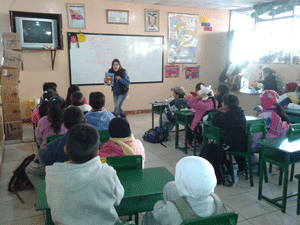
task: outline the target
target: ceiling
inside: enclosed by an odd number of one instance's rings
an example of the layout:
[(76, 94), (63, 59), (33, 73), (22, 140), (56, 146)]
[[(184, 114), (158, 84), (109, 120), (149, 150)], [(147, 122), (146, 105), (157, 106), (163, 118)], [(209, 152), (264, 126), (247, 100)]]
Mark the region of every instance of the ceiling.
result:
[(204, 9), (223, 10), (231, 10), (243, 8), (252, 7), (252, 6), (260, 3), (271, 2), (271, 0), (105, 0), (108, 1), (124, 2), (137, 3), (145, 4), (162, 5), (174, 6), (187, 7), (200, 8)]

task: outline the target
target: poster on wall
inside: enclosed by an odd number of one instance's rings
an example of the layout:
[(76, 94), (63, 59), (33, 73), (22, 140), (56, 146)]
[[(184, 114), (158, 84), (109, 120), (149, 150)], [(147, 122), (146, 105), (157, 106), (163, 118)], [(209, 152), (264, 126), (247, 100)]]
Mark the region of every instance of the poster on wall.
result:
[(68, 4), (67, 2), (68, 20), (68, 24), (69, 28), (80, 29), (78, 28), (85, 29), (85, 13), (84, 4)]
[(185, 79), (198, 79), (200, 74), (200, 66), (195, 66), (197, 67), (186, 67), (184, 68), (185, 72)]
[(198, 27), (199, 15), (185, 14), (169, 13), (169, 26), (168, 57), (168, 63), (197, 63), (197, 57), (198, 31)]
[(173, 65), (171, 66), (165, 66), (165, 78), (179, 78), (180, 72), (179, 74), (180, 68), (180, 66), (178, 65)]
[(145, 30), (148, 31), (159, 31), (159, 11), (157, 10), (149, 10), (145, 9)]

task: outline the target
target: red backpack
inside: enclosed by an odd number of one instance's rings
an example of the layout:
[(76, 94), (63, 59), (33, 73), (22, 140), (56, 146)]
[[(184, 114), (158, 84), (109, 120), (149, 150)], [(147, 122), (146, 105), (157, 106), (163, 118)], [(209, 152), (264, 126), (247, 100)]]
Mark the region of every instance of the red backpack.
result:
[(13, 173), (14, 174), (11, 179), (8, 186), (8, 191), (14, 193), (23, 204), (24, 202), (22, 198), (21, 198), (17, 192), (17, 191), (31, 189), (33, 188), (33, 186), (26, 174), (25, 172), (25, 168), (34, 160), (35, 156), (35, 154), (32, 154), (24, 159), (22, 163), (20, 165)]

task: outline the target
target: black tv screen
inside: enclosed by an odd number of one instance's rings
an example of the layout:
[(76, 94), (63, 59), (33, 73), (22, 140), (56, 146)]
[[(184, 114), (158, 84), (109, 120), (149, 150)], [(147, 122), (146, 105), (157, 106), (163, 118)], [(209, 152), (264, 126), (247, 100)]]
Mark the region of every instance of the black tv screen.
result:
[(52, 26), (51, 22), (33, 21), (27, 20), (23, 20), (23, 31), (24, 43), (52, 43), (53, 41)]

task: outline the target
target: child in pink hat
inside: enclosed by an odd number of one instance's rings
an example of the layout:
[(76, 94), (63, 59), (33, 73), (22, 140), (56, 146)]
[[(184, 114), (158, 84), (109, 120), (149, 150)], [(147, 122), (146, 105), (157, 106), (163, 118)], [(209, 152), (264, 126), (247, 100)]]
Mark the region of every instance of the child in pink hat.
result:
[(288, 130), (290, 125), (290, 121), (283, 109), (278, 103), (278, 95), (275, 91), (271, 90), (268, 90), (263, 92), (261, 99), (261, 101), (263, 109), (258, 116), (258, 118), (262, 118), (267, 120), (266, 121), (267, 127), (266, 125), (267, 131), (266, 138), (273, 138), (280, 137), (286, 135), (287, 131)]

